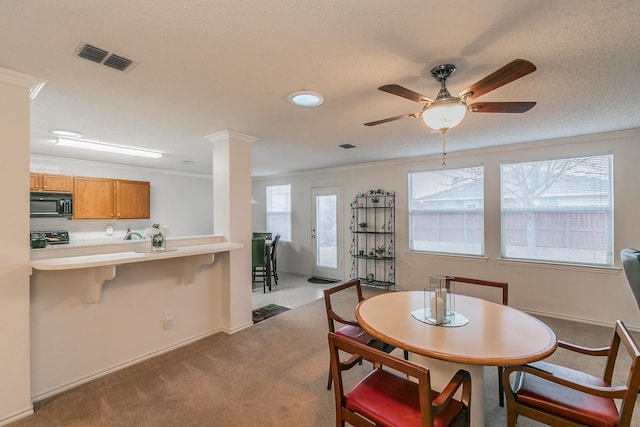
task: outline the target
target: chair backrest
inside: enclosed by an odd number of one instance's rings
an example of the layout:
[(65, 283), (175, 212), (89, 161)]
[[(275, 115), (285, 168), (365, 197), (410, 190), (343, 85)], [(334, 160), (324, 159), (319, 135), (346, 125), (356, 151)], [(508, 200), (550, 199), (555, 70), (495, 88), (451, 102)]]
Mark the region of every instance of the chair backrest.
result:
[(607, 359), (607, 362), (603, 379), (609, 384), (613, 385), (612, 380), (619, 350), (620, 344), (626, 349), (630, 359), (630, 365), (626, 383), (626, 389), (619, 408), (619, 421), (618, 425), (622, 426), (626, 425), (630, 425), (640, 385), (640, 349), (622, 321), (617, 320), (614, 334)]
[(352, 279), (332, 287), (324, 290), (324, 297), (326, 309), (329, 332), (335, 332), (336, 330), (334, 322), (338, 322), (342, 324), (356, 326), (358, 325), (356, 319), (348, 319), (336, 313), (333, 308), (331, 299), (331, 295), (337, 292), (343, 291), (350, 288), (354, 288), (356, 292), (357, 298), (354, 305), (354, 317), (355, 315), (355, 307), (360, 301), (364, 300), (362, 293), (361, 283), (359, 279)]
[(271, 260), (274, 261), (276, 260), (277, 254), (277, 246), (281, 236), (282, 235), (278, 234), (273, 238), (271, 245)]
[[(372, 363), (375, 368), (369, 375), (375, 375), (381, 373), (376, 371), (383, 369), (393, 375), (392, 370), (403, 375), (399, 378), (391, 377), (396, 381), (412, 383), (411, 391), (417, 391), (417, 395), (408, 395), (396, 388), (399, 383), (391, 384), (387, 381), (374, 382), (382, 388), (388, 386), (387, 390), (377, 390), (381, 394), (387, 394), (398, 400), (399, 396), (395, 393), (400, 393), (403, 400), (411, 401), (415, 398), (419, 404), (422, 426), (434, 426), (433, 417), (436, 413), (432, 405), (432, 394), (429, 370), (425, 367), (399, 358), (340, 335), (329, 332), (328, 336), (331, 362), (331, 372), (335, 382), (335, 394), (336, 416), (341, 420), (347, 421), (350, 425), (361, 426), (374, 426), (372, 422), (347, 408), (342, 371), (352, 368), (353, 355), (357, 355), (363, 359)], [(458, 388), (466, 384), (462, 390), (462, 400), (468, 409), (471, 390), (469, 373), (460, 370), (456, 375), (458, 386), (449, 393), (455, 393)], [(352, 355), (346, 363), (340, 361), (340, 352), (344, 352)], [(365, 393), (372, 398), (371, 406), (375, 408), (376, 393)], [(385, 407), (372, 409), (384, 413)], [(401, 418), (407, 414), (396, 414)], [(393, 414), (385, 414), (385, 417), (389, 416), (393, 417)], [(419, 385), (416, 390), (414, 381)], [(398, 425), (403, 423), (398, 421)]]
[[(446, 283), (447, 281), (447, 287), (449, 286), (450, 282), (463, 283), (467, 284), (483, 286), (496, 288), (501, 290), (500, 300), (503, 305), (508, 305), (508, 282), (502, 282), (486, 280), (472, 278), (468, 278), (456, 276), (447, 276)], [(483, 298), (486, 299), (492, 299), (490, 298)]]
[(253, 232), (252, 234), (252, 238), (260, 238), (270, 240), (272, 239), (272, 233), (270, 232)]
[(265, 238), (252, 238), (252, 267), (262, 267), (267, 265), (267, 260), (265, 242)]
[(629, 284), (639, 306), (640, 308), (640, 251), (631, 248), (621, 249), (620, 254), (624, 270)]

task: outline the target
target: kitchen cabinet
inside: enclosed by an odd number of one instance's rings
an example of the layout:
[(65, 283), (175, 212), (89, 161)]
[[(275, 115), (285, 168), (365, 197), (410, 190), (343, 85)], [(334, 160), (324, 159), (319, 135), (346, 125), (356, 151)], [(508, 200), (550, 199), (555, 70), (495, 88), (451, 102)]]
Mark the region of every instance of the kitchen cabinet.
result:
[(99, 178), (85, 177), (74, 177), (74, 219), (150, 219), (150, 183), (146, 181), (135, 181)]
[(116, 180), (116, 215), (118, 219), (146, 219), (150, 218), (150, 183), (145, 181)]
[(70, 176), (52, 174), (30, 173), (30, 191), (68, 192), (72, 192), (72, 177)]

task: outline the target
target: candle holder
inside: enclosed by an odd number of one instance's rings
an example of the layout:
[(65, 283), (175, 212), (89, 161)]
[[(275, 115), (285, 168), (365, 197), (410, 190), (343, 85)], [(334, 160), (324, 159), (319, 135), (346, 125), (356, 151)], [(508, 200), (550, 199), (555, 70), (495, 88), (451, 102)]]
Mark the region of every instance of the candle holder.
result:
[(424, 288), (424, 300), (423, 307), (413, 311), (412, 316), (419, 321), (437, 326), (448, 327), (454, 327), (466, 325), (469, 319), (455, 311), (455, 282), (451, 281), (451, 277), (444, 275), (430, 275), (428, 286)]
[(425, 313), (428, 321), (436, 325), (450, 324), (453, 313), (453, 308), (455, 300), (455, 296), (454, 289), (450, 288), (451, 283), (445, 275), (431, 275), (429, 279), (429, 285), (424, 294), (425, 299), (424, 304), (425, 309), (428, 309), (428, 313)]

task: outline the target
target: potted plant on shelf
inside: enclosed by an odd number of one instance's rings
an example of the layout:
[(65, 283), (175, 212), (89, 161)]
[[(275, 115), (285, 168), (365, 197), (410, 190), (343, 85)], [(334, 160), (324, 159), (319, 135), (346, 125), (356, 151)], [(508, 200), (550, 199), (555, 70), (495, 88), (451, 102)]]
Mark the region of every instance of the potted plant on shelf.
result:
[(379, 198), (375, 196), (372, 199), (371, 197), (371, 201), (373, 205), (377, 205), (379, 202)]
[(366, 222), (362, 222), (360, 223), (359, 224), (359, 225), (361, 229), (366, 231), (367, 227), (368, 229), (368, 224)]
[(383, 245), (374, 249), (376, 254), (379, 258), (381, 258), (383, 257), (386, 250), (385, 246)]

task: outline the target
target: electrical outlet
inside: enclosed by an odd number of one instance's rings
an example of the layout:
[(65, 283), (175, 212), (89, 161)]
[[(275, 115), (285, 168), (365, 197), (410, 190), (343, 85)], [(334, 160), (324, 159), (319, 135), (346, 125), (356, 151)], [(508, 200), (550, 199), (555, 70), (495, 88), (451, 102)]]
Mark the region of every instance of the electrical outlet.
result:
[(165, 311), (164, 324), (164, 329), (167, 330), (172, 329), (174, 322), (173, 316), (171, 311), (167, 311), (166, 313)]

